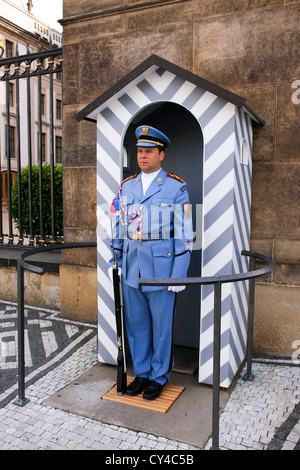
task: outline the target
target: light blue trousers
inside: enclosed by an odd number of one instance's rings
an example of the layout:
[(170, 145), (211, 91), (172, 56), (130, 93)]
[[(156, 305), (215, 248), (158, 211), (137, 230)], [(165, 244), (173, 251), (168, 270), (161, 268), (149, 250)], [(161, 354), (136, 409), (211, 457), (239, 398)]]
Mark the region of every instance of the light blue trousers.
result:
[(174, 315), (175, 293), (164, 289), (159, 291), (147, 292), (129, 286), (123, 283), (123, 293), (126, 331), (134, 368), (134, 372), (135, 376), (145, 377), (155, 381), (163, 385), (169, 380), (169, 376), (173, 366), (173, 327)]

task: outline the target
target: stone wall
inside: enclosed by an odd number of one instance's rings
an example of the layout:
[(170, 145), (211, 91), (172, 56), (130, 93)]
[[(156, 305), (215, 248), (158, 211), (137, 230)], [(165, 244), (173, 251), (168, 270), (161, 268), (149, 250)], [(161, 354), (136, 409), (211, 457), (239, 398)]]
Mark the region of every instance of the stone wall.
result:
[[(255, 352), (263, 354), (292, 355), (294, 342), (300, 339), (300, 238), (299, 209), (300, 191), (299, 138), (300, 96), (296, 89), (300, 88), (299, 31), (300, 1), (286, 0), (150, 0), (106, 0), (64, 0), (64, 150), (64, 196), (65, 236), (67, 241), (96, 241), (96, 125), (89, 122), (76, 123), (76, 113), (152, 54), (156, 54), (246, 98), (248, 103), (266, 123), (263, 128), (256, 128), (254, 140), (251, 248), (273, 257), (277, 265), (276, 270), (269, 276), (257, 282), (255, 306)], [(65, 316), (96, 318), (96, 261), (96, 251), (63, 254), (63, 265), (61, 269), (62, 311)], [(85, 300), (75, 303), (67, 282), (69, 276), (77, 276), (77, 286), (94, 278), (89, 296), (82, 292)]]
[[(55, 309), (59, 310), (61, 306), (60, 293), (60, 277), (58, 273), (52, 272), (46, 272), (43, 276), (27, 271), (24, 272), (24, 298), (25, 304)], [(1, 299), (16, 302), (18, 298), (17, 283), (17, 268), (10, 266), (5, 267), (1, 266), (0, 271)]]

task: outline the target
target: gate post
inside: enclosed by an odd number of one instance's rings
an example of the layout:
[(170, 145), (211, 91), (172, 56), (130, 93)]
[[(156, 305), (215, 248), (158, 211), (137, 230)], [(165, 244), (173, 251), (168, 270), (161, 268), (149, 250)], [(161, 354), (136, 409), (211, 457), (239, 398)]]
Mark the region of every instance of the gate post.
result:
[[(254, 375), (252, 372), (252, 366), (253, 344), (253, 338), (254, 316), (254, 307), (255, 285), (255, 278), (251, 278), (249, 282), (249, 296), (248, 319), (247, 343), (247, 373), (243, 376), (243, 380), (248, 381), (254, 381)], [(250, 272), (255, 270), (255, 257), (250, 255)]]
[(213, 352), (213, 399), (212, 422), (212, 450), (219, 450), (219, 419), (220, 397), (220, 364), (221, 342), (221, 282), (214, 283), (214, 329)]
[(19, 406), (23, 406), (27, 404), (30, 400), (25, 397), (25, 362), (24, 339), (24, 328), (25, 324), (24, 311), (24, 269), (21, 263), (20, 256), (17, 261), (18, 297), (18, 397), (14, 403)]

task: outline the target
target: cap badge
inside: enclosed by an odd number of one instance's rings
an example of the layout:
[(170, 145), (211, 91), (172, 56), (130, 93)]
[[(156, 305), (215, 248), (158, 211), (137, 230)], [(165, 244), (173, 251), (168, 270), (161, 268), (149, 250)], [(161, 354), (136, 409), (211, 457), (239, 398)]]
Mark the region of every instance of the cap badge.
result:
[(148, 134), (149, 130), (149, 128), (147, 127), (143, 127), (142, 130), (143, 134), (146, 135)]

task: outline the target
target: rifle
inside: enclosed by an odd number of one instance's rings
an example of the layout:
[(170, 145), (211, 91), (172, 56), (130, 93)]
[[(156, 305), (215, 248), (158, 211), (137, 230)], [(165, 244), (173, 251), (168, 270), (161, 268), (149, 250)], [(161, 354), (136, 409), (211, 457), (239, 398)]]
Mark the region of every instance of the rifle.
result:
[(123, 312), (122, 297), (121, 280), (119, 275), (115, 250), (113, 250), (113, 285), (115, 304), (116, 325), (117, 331), (117, 344), (118, 348), (117, 365), (117, 392), (119, 396), (126, 392), (127, 388), (127, 380), (126, 361), (125, 357), (124, 336), (124, 323)]

